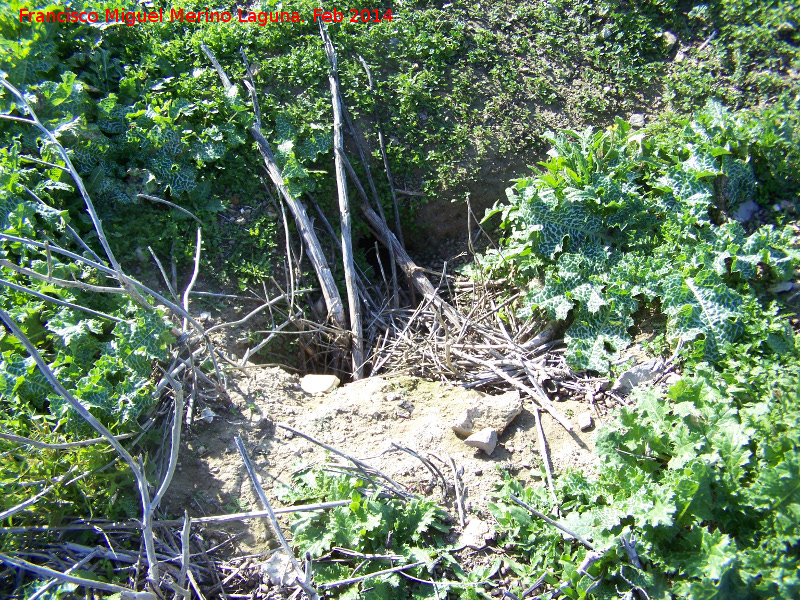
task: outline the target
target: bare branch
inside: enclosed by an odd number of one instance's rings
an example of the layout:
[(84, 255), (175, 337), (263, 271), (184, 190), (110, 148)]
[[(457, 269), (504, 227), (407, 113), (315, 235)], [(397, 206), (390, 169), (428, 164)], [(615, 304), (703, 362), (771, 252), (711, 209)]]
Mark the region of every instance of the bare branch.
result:
[(13, 566), (67, 583), (73, 583), (89, 589), (97, 589), (120, 594), (122, 600), (157, 600), (156, 594), (149, 592), (136, 592), (124, 587), (113, 584), (77, 577), (48, 568), (31, 563), (20, 558), (13, 558), (4, 554), (0, 554), (0, 561)]

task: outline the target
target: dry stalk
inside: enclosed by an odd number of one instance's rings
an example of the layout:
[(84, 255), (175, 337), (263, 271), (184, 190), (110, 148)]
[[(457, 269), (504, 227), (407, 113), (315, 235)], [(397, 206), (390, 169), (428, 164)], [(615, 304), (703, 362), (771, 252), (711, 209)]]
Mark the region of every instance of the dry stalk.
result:
[[(270, 525), (284, 552), (289, 559), (297, 575), (304, 572), (300, 564), (294, 555), (283, 534), (274, 512), (259, 481), (249, 457), (240, 436), (235, 436), (234, 441), (241, 456), (246, 470), (256, 492), (260, 500), (267, 511)], [(306, 578), (301, 580), (299, 576), (296, 577), (296, 583), (305, 593), (310, 600), (318, 600), (319, 596), (317, 592), (310, 584), (310, 571), (306, 571)]]

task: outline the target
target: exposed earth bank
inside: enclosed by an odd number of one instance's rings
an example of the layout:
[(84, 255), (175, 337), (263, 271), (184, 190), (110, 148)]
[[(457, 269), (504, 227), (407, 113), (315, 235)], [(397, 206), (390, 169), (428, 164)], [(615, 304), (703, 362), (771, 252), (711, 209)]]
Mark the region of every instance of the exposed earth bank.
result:
[[(275, 367), (253, 369), (232, 375), (228, 382), (230, 405), (212, 406), (184, 437), (179, 466), (166, 498), (165, 511), (178, 518), (186, 508), (194, 517), (261, 509), (234, 443), (234, 436), (241, 436), (273, 507), (282, 507), (278, 492), (302, 466), (347, 462), (304, 439), (274, 426), (277, 421), (366, 462), (393, 478), (413, 493), (432, 496), (454, 516), (454, 537), (460, 533), (449, 457), (453, 459), (465, 489), (466, 520), (477, 518), (491, 525), (492, 517), (485, 508), (493, 488), (508, 473), (532, 486), (545, 485), (532, 408), (523, 400), (522, 410), (504, 430), (491, 456), (466, 445), (450, 426), (480, 393), (456, 386), (408, 377), (391, 379), (371, 378), (346, 385), (326, 394), (308, 394), (301, 389), (299, 378)], [(572, 468), (591, 469), (593, 462), (594, 432), (606, 415), (594, 412), (595, 426), (589, 430), (568, 432), (548, 414), (542, 411), (542, 422), (552, 467), (557, 472)], [(208, 540), (231, 543), (231, 556), (264, 552), (272, 545), (265, 521), (258, 518), (207, 527), (205, 535)], [(396, 445), (417, 453), (434, 463), (448, 481), (447, 497), (422, 462)], [(585, 401), (567, 400), (559, 403), (559, 409), (569, 417), (591, 409)]]

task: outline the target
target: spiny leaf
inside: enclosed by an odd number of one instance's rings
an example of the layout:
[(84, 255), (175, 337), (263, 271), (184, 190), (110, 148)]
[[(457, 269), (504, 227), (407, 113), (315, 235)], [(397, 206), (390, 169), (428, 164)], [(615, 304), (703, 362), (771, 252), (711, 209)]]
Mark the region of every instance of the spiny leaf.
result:
[(637, 303), (628, 296), (608, 294), (606, 296), (607, 303), (593, 314), (582, 308), (575, 316), (575, 320), (565, 334), (568, 360), (574, 368), (592, 370), (602, 373), (609, 372), (609, 362), (618, 359), (621, 352), (632, 341), (626, 330), (634, 324), (630, 316), (636, 309)]
[(571, 247), (577, 248), (585, 244), (600, 244), (604, 236), (602, 232), (602, 222), (600, 218), (586, 210), (581, 202), (564, 200), (553, 205), (544, 201), (539, 193), (534, 193), (528, 201), (520, 203), (520, 213), (534, 235), (534, 245), (538, 253), (549, 258), (564, 250), (564, 239), (569, 238)]
[(712, 271), (705, 270), (692, 277), (686, 278), (681, 275), (674, 275), (667, 278), (664, 284), (663, 305), (664, 311), (669, 315), (668, 330), (669, 337), (676, 340), (691, 341), (702, 335), (705, 341), (704, 350), (707, 358), (714, 360), (718, 357), (724, 344), (735, 341), (742, 331), (741, 318), (742, 298), (725, 284), (718, 275)]
[(685, 210), (692, 220), (698, 223), (710, 223), (710, 217), (708, 211), (713, 195), (707, 184), (698, 181), (694, 175), (674, 167), (666, 174), (659, 178), (657, 182), (660, 189), (668, 192), (661, 200), (662, 205), (669, 210), (680, 214)]

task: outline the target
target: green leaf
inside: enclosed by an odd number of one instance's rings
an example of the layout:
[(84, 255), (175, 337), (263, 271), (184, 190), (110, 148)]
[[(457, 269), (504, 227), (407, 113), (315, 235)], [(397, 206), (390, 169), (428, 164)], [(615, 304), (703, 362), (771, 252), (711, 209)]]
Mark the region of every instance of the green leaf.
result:
[(697, 274), (694, 278), (675, 275), (668, 277), (664, 283), (663, 305), (664, 311), (669, 317), (668, 326), (668, 336), (675, 340), (692, 341), (700, 336), (704, 337), (704, 354), (710, 361), (719, 357), (723, 346), (736, 340), (742, 332), (741, 318), (742, 297), (727, 286), (716, 273), (706, 270)]
[(621, 352), (632, 341), (626, 330), (634, 324), (630, 316), (637, 309), (637, 303), (628, 296), (613, 294), (606, 294), (606, 304), (593, 314), (582, 308), (576, 313), (573, 324), (566, 330), (565, 339), (567, 346), (567, 356), (570, 363), (576, 369), (594, 370), (600, 373), (607, 373), (609, 369), (609, 362), (617, 360)]
[[(533, 234), (535, 251), (548, 258), (553, 258), (556, 254), (565, 250), (565, 240), (569, 239), (570, 248), (579, 248), (584, 245), (596, 244), (600, 245), (605, 236), (602, 231), (602, 222), (599, 217), (587, 211), (581, 202), (565, 200), (554, 204), (543, 200), (538, 191), (526, 190), (533, 193), (528, 199), (520, 201), (520, 214)], [(514, 191), (510, 188), (507, 193), (513, 198)]]

